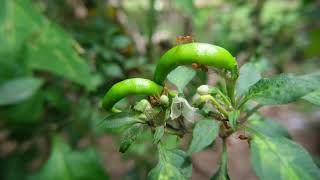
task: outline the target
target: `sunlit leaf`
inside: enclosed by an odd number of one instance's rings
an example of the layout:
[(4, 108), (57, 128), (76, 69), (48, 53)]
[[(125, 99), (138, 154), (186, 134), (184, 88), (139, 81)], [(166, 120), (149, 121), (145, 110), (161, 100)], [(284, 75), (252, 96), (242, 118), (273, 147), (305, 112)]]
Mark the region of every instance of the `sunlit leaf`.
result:
[(283, 74), (268, 78), (264, 78), (260, 80), (252, 86), (250, 87), (248, 91), (245, 95), (245, 100), (253, 99), (257, 101), (263, 105), (267, 105), (286, 104), (295, 101), (309, 93), (310, 93), (320, 88), (320, 74), (311, 74), (300, 76), (296, 76), (289, 74)]
[(302, 179), (307, 180), (311, 180), (320, 179), (320, 173), (319, 169), (315, 164), (310, 156), (307, 151), (302, 148), (301, 146), (290, 140), (286, 138), (278, 137), (269, 137), (264, 135), (260, 133), (255, 132), (251, 141), (250, 140), (251, 148), (251, 160), (252, 166), (260, 180), (272, 180), (277, 179), (282, 180), (295, 179), (299, 180)]
[(309, 94), (306, 95), (301, 98), (315, 105), (320, 106), (320, 90), (318, 90), (313, 92)]

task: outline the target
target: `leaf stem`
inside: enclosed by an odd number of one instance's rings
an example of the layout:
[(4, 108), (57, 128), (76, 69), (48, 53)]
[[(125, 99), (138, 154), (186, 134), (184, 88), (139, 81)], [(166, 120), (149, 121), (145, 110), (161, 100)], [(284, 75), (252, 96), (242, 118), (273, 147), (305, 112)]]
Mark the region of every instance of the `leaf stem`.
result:
[(218, 111), (224, 115), (226, 117), (228, 117), (228, 113), (215, 98), (210, 95), (202, 95), (201, 97), (200, 95), (200, 100), (203, 101), (205, 101), (210, 100), (212, 104), (216, 107)]

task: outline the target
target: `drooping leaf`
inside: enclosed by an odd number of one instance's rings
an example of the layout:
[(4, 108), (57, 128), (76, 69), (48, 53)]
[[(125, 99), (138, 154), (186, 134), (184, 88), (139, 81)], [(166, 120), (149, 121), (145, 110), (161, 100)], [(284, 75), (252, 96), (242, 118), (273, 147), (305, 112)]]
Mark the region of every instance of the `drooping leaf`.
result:
[(190, 156), (193, 153), (198, 152), (202, 150), (214, 142), (219, 133), (219, 124), (217, 121), (213, 120), (205, 119), (206, 120), (201, 120), (197, 122), (193, 131), (193, 133), (192, 140), (187, 152)]
[(48, 71), (63, 77), (91, 89), (95, 88), (91, 85), (91, 76), (89, 66), (78, 54), (82, 49), (70, 36), (59, 27), (52, 23), (38, 12), (32, 5), (30, 1), (22, 0), (4, 0), (0, 2), (0, 43), (13, 50), (10, 54), (19, 54), (23, 53), (23, 58), (20, 60), (26, 60), (28, 68)]
[(235, 130), (236, 130), (237, 126), (237, 122), (238, 118), (240, 115), (240, 111), (238, 110), (232, 110), (234, 111), (230, 111), (228, 114), (228, 119), (230, 123), (232, 129)]
[(228, 160), (227, 155), (227, 146), (225, 141), (224, 140), (223, 145), (222, 153), (221, 155), (219, 164), (219, 168), (215, 174), (209, 179), (213, 180), (230, 180), (230, 178), (228, 174), (227, 161)]
[(142, 134), (144, 127), (145, 126), (141, 124), (138, 124), (134, 125), (128, 129), (126, 131), (124, 134), (123, 138), (122, 138), (119, 150), (119, 152), (124, 153), (128, 150), (134, 141)]
[(247, 122), (247, 125), (252, 128), (261, 133), (270, 137), (285, 137), (291, 139), (291, 137), (287, 129), (284, 127), (279, 123), (273, 120), (266, 118), (263, 117), (257, 114), (253, 114), (249, 119)]
[(127, 127), (131, 125), (139, 122), (139, 121), (134, 115), (134, 114), (127, 112), (119, 112), (117, 113), (113, 113), (106, 117), (103, 121), (99, 126), (105, 126), (102, 128), (107, 129), (119, 129), (125, 127)]
[(260, 80), (252, 86), (249, 89), (247, 93), (245, 93), (245, 101), (252, 99), (257, 101), (263, 105), (267, 105), (286, 104), (295, 101), (304, 96), (320, 88), (320, 74), (318, 73), (316, 74), (311, 74), (300, 76), (296, 76), (289, 74), (283, 74), (269, 78), (264, 78)]
[(313, 161), (308, 152), (299, 145), (292, 141), (286, 138), (280, 137), (269, 137), (255, 131), (253, 137), (250, 142), (251, 156), (251, 163), (259, 179), (264, 180), (272, 180), (277, 179), (282, 180), (293, 179), (297, 179), (311, 180), (320, 179), (320, 171)]
[(161, 139), (164, 134), (165, 129), (164, 126), (158, 126), (155, 130), (153, 141), (154, 144), (157, 144)]
[(254, 63), (245, 63), (240, 69), (239, 77), (236, 84), (236, 90), (237, 96), (241, 96), (247, 89), (261, 79), (261, 75), (259, 71), (257, 69)]
[(10, 80), (0, 85), (0, 105), (6, 105), (15, 104), (25, 100), (29, 98), (38, 91), (43, 82), (41, 79), (33, 77), (21, 77), (23, 78), (18, 78)]
[(155, 180), (161, 180), (168, 179), (179, 180), (190, 179), (191, 177), (192, 167), (191, 162), (189, 158), (186, 153), (180, 150), (176, 149), (168, 149), (163, 146), (159, 144), (158, 147), (159, 154), (159, 158), (157, 166), (150, 171), (148, 175), (148, 179)]
[(169, 81), (177, 87), (180, 92), (183, 92), (183, 90), (188, 83), (193, 79), (196, 74), (196, 71), (188, 67), (184, 66), (178, 66), (178, 67), (169, 73), (167, 77)]
[(45, 180), (68, 179), (72, 180), (76, 179), (90, 179), (94, 180), (109, 179), (98, 160), (99, 159), (96, 153), (93, 149), (89, 149), (81, 151), (72, 151), (68, 145), (63, 143), (59, 137), (55, 136), (52, 143), (53, 143), (50, 157), (42, 168), (39, 172), (29, 177), (30, 180), (40, 180), (47, 179)]
[(306, 95), (301, 98), (315, 105), (320, 106), (320, 90), (318, 90), (313, 92), (309, 94)]

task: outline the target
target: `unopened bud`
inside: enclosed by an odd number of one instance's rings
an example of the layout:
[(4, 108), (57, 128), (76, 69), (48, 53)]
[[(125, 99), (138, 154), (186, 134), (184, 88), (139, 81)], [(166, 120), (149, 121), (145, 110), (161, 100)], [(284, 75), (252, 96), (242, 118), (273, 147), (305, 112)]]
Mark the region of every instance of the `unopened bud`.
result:
[(202, 85), (197, 88), (197, 93), (200, 95), (208, 95), (209, 93), (209, 86), (207, 85)]
[(160, 103), (163, 105), (168, 106), (169, 104), (169, 100), (168, 96), (164, 95), (161, 95), (160, 99)]

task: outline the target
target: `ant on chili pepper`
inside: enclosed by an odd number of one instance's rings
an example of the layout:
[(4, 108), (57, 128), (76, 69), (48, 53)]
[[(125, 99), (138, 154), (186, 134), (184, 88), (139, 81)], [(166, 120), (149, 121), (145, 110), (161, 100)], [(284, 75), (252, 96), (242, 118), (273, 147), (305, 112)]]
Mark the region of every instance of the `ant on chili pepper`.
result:
[(196, 70), (201, 70), (205, 72), (208, 72), (208, 67), (204, 65), (196, 64), (198, 63), (192, 63), (192, 68)]
[(189, 42), (194, 42), (194, 40), (192, 36), (188, 35), (180, 35), (176, 37), (176, 42), (179, 44), (181, 44)]

